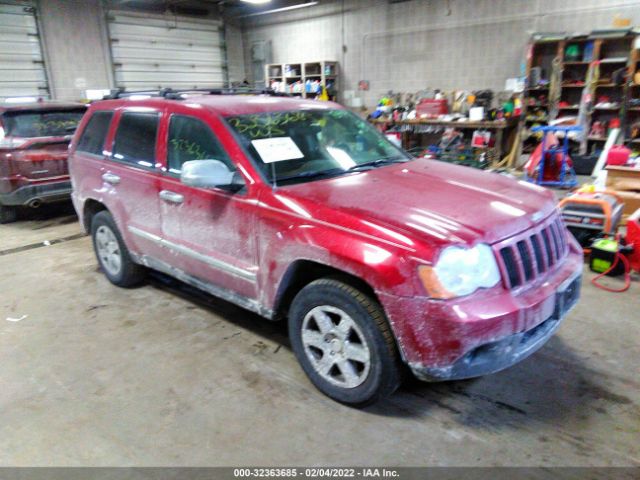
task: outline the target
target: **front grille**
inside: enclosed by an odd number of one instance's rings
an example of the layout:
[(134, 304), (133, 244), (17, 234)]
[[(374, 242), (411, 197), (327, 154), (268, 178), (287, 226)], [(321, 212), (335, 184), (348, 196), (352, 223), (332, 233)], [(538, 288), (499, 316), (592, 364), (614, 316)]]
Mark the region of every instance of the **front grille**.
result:
[(560, 218), (555, 215), (538, 226), (524, 233), (499, 243), (496, 247), (500, 266), (508, 288), (518, 288), (532, 282), (552, 269), (567, 255), (569, 247), (566, 235), (566, 230)]

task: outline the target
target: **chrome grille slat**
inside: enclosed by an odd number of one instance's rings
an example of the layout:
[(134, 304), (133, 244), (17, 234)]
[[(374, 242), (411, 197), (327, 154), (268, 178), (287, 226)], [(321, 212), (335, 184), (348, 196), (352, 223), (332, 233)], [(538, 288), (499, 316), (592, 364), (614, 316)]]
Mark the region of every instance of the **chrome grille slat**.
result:
[(555, 226), (556, 225), (552, 223), (549, 227), (550, 236), (554, 247), (554, 251), (556, 262), (560, 257), (560, 249), (558, 239), (558, 235)]
[(568, 245), (564, 225), (561, 219), (559, 219), (556, 223), (558, 230), (562, 248), (562, 255), (564, 256), (568, 249)]
[(541, 232), (545, 246), (545, 250), (547, 258), (547, 267), (550, 269), (553, 265), (555, 263), (555, 259), (553, 251), (549, 237), (548, 229), (543, 229)]
[(558, 216), (554, 215), (533, 228), (520, 234), (494, 245), (494, 250), (497, 255), (505, 284), (509, 289), (521, 288), (550, 273), (568, 253), (569, 245), (566, 235), (566, 230), (562, 221)]
[(530, 237), (529, 241), (531, 245), (534, 255), (536, 262), (536, 270), (539, 275), (546, 271), (546, 260), (543, 254), (543, 251), (537, 234), (535, 234)]
[(534, 272), (532, 259), (525, 241), (521, 240), (522, 241), (517, 242), (516, 246), (521, 259), (524, 271), (525, 279), (528, 282), (534, 278)]

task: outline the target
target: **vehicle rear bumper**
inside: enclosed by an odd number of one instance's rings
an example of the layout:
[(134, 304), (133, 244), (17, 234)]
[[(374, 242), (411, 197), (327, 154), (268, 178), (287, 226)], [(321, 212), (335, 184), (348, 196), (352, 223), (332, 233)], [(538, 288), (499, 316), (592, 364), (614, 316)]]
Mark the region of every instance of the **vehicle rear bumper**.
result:
[(449, 301), (382, 296), (382, 301), (390, 319), (404, 359), (416, 376), (425, 381), (455, 380), (476, 377), (502, 370), (526, 358), (544, 345), (559, 327), (564, 318), (577, 302), (580, 295), (583, 262), (581, 253), (572, 251), (559, 269), (543, 281), (526, 292), (515, 295), (501, 286), (463, 298)]
[(5, 193), (0, 193), (0, 204), (11, 206), (27, 206), (36, 201), (43, 203), (51, 203), (68, 200), (70, 197), (72, 190), (71, 182), (68, 180), (63, 181), (49, 182), (22, 186), (12, 191)]

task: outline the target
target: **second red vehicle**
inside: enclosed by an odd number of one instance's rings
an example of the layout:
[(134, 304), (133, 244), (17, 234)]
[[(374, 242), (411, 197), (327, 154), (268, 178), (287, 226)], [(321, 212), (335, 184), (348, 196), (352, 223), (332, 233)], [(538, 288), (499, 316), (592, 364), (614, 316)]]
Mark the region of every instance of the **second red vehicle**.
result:
[(583, 251), (561, 222), (551, 191), (499, 175), (429, 160), (412, 158), (389, 142), (365, 121), (336, 104), (259, 95), (199, 95), (170, 93), (145, 99), (119, 98), (93, 103), (69, 147), (74, 205), (86, 230), (91, 233), (98, 261), (111, 283), (126, 287), (141, 282), (146, 268), (153, 268), (273, 320), (287, 319), (292, 349), (310, 380), (325, 394), (343, 403), (363, 406), (393, 393), (406, 368), (425, 381), (461, 379), (487, 374), (509, 367), (536, 351), (551, 337), (579, 297)]
[(18, 207), (38, 208), (41, 204), (69, 200), (71, 192), (67, 163), (67, 153), (69, 142), (79, 122), (86, 110), (86, 105), (75, 103), (40, 102), (0, 103), (0, 224), (15, 221)]

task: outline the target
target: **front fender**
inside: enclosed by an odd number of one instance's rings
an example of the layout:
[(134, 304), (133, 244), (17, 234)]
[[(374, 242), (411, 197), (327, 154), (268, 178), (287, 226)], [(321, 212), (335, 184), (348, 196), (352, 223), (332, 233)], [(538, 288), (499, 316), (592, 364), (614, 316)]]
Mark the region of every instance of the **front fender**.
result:
[(262, 295), (261, 302), (270, 308), (274, 308), (282, 283), (286, 281), (287, 271), (294, 262), (304, 260), (314, 262), (359, 278), (372, 287), (375, 291), (402, 296), (415, 294), (417, 275), (414, 275), (414, 262), (392, 246), (354, 233), (336, 226), (329, 227), (306, 221), (276, 225), (272, 222), (263, 225), (259, 245), (259, 253), (262, 265), (260, 282)]

